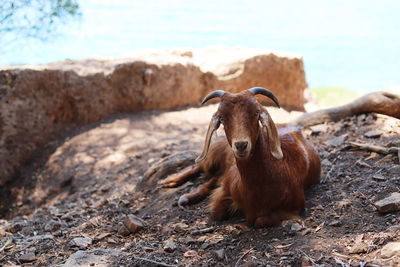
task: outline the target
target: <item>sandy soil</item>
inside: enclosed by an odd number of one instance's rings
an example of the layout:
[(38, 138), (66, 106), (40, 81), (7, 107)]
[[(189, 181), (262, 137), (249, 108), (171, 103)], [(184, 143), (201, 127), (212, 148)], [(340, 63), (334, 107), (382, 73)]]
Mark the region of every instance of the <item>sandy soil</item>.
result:
[[(375, 211), (374, 202), (400, 190), (400, 164), (396, 154), (385, 155), (350, 148), (349, 141), (357, 141), (384, 146), (400, 146), (400, 121), (386, 116), (362, 115), (304, 130), (304, 134), (319, 151), (323, 165), (323, 180), (307, 192), (307, 212), (303, 219), (284, 222), (279, 228), (253, 229), (240, 217), (221, 223), (210, 221), (206, 201), (186, 208), (177, 206), (176, 202), (180, 195), (193, 189), (202, 182), (202, 178), (173, 189), (167, 189), (157, 186), (136, 188), (146, 170), (160, 159), (186, 150), (200, 150), (209, 119), (217, 106), (211, 105), (203, 108), (191, 108), (168, 112), (149, 112), (134, 114), (120, 114), (98, 123), (76, 130), (66, 131), (63, 136), (55, 136), (46, 147), (21, 169), (17, 181), (1, 189), (0, 252), (0, 265), (5, 266), (142, 266), (395, 266), (400, 264), (400, 255), (388, 257), (381, 250), (387, 243), (400, 240), (400, 212), (381, 214)], [(126, 215), (135, 215), (145, 220), (146, 226), (138, 232), (129, 234), (120, 230)], [(270, 109), (275, 122), (286, 122), (299, 114)], [(378, 137), (370, 138), (363, 135), (370, 130), (380, 130)]]

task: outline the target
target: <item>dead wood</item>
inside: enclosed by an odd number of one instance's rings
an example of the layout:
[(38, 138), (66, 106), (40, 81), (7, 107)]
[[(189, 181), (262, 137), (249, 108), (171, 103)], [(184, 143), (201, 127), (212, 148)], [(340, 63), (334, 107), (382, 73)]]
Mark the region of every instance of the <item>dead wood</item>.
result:
[(185, 152), (178, 153), (164, 158), (158, 161), (151, 166), (145, 173), (139, 185), (141, 187), (145, 185), (147, 186), (155, 184), (160, 180), (166, 177), (171, 174), (176, 173), (186, 167), (194, 164), (197, 157), (199, 153), (198, 151), (183, 151)]
[(357, 148), (363, 150), (370, 151), (378, 153), (387, 155), (388, 154), (397, 154), (397, 155), (399, 159), (399, 164), (400, 162), (400, 148), (398, 147), (385, 147), (374, 145), (362, 143), (354, 142), (349, 142), (349, 143), (352, 147)]
[(386, 92), (374, 92), (361, 97), (348, 104), (337, 107), (315, 111), (315, 112), (306, 113), (288, 124), (292, 126), (304, 126), (302, 127), (310, 126), (327, 122), (338, 121), (346, 117), (364, 113), (369, 113), (373, 112), (390, 116), (400, 119), (400, 96)]

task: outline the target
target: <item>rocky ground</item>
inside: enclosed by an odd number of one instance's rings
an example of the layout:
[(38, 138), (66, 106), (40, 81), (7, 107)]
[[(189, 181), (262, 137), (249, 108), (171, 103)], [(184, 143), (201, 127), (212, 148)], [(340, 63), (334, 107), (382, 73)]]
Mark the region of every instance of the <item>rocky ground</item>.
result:
[[(386, 116), (366, 115), (355, 116), (336, 123), (323, 124), (304, 129), (304, 134), (319, 151), (323, 165), (323, 180), (307, 192), (307, 212), (303, 219), (286, 221), (279, 228), (253, 229), (240, 217), (221, 223), (210, 222), (206, 201), (189, 207), (176, 206), (176, 202), (180, 195), (191, 190), (201, 182), (201, 178), (174, 189), (161, 188), (156, 182), (137, 187), (147, 169), (160, 159), (186, 150), (200, 150), (209, 119), (216, 105), (200, 108), (192, 108), (170, 112), (149, 112), (134, 114), (121, 114), (95, 124), (57, 136), (39, 153), (19, 171), (18, 180), (1, 189), (0, 266), (112, 266), (400, 266), (400, 211), (381, 213), (377, 211), (376, 202), (400, 191), (400, 159), (396, 153), (386, 155), (350, 146), (351, 142), (388, 147), (400, 147), (400, 121)], [(279, 122), (287, 121), (298, 115), (270, 108), (273, 118)], [(134, 229), (136, 218), (142, 219), (137, 224), (141, 229)]]

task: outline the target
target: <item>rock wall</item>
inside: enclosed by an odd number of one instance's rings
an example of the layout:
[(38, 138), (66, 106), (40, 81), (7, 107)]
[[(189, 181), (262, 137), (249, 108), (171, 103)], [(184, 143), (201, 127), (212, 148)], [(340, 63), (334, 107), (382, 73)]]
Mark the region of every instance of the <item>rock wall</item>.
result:
[(46, 143), (49, 137), (67, 126), (77, 126), (97, 121), (116, 112), (131, 112), (158, 109), (170, 109), (198, 103), (209, 91), (220, 89), (235, 92), (254, 86), (261, 86), (271, 89), (278, 97), (283, 107), (288, 109), (303, 110), (303, 90), (307, 87), (302, 59), (294, 56), (279, 55), (263, 50), (239, 48), (210, 48), (208, 49), (188, 51), (148, 52), (134, 55), (128, 58), (104, 60), (86, 60), (58, 62), (41, 66), (4, 67), (0, 71), (0, 187), (15, 174), (18, 167), (31, 157), (36, 150)]

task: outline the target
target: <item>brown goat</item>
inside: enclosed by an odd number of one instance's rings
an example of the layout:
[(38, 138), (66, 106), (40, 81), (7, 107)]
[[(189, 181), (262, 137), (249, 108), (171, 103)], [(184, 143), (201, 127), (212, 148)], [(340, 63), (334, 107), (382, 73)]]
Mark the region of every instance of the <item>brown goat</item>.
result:
[[(241, 92), (237, 94), (233, 94), (220, 90), (212, 92), (203, 100), (202, 104), (215, 97), (219, 97), (221, 102), (217, 111), (213, 116), (208, 129), (203, 152), (197, 160), (194, 168), (169, 178), (163, 181), (164, 187), (175, 187), (195, 177), (204, 172), (208, 180), (193, 192), (181, 196), (178, 202), (182, 205), (196, 203), (208, 196), (212, 189), (216, 188), (211, 197), (210, 207), (212, 216), (215, 220), (223, 220), (228, 218), (237, 211), (241, 211), (248, 222), (256, 227), (277, 226), (283, 220), (295, 217), (305, 208), (304, 189), (320, 181), (320, 160), (318, 155), (311, 145), (305, 140), (300, 131), (294, 129), (284, 128), (278, 131), (266, 109), (253, 97), (259, 93), (270, 98), (279, 106), (278, 100), (268, 89), (256, 87)], [(222, 122), (226, 136), (211, 143), (211, 138), (213, 134), (219, 127)]]

